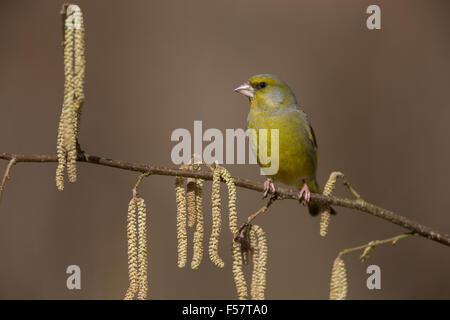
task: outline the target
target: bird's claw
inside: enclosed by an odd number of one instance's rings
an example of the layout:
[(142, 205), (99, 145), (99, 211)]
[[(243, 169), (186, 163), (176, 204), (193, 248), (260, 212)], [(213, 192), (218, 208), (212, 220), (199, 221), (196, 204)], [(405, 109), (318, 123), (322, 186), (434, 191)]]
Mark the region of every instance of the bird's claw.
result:
[(300, 201), (305, 205), (305, 204), (309, 203), (311, 195), (311, 193), (306, 183), (305, 183), (302, 188), (299, 192), (298, 194), (299, 200)]
[(269, 192), (275, 195), (276, 191), (273, 181), (271, 179), (267, 179), (264, 183), (263, 198), (263, 199), (267, 197), (269, 193)]

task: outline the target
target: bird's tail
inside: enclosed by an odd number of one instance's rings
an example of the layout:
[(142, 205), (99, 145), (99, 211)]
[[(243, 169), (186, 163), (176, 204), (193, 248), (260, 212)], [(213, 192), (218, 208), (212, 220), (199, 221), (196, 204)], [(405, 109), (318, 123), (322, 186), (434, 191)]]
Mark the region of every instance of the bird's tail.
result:
[[(321, 213), (327, 209), (327, 206), (324, 205), (316, 201), (312, 200), (308, 203), (308, 208), (310, 215), (315, 216)], [(307, 185), (311, 193), (315, 193), (322, 194), (321, 188), (319, 186), (315, 180), (308, 182)], [(331, 206), (330, 208), (330, 213), (334, 215), (336, 214), (336, 212)]]

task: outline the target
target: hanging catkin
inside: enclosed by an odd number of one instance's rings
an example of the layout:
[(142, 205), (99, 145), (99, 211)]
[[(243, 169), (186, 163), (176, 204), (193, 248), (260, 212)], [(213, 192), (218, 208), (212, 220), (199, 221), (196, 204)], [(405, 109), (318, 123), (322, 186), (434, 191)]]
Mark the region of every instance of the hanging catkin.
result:
[[(325, 210), (321, 213), (320, 224), (320, 228), (319, 232), (322, 237), (324, 237), (327, 235), (329, 223), (330, 223), (331, 215), (331, 209), (329, 205), (327, 205), (326, 207), (325, 205)], [(332, 172), (324, 188), (323, 195), (327, 196), (331, 196), (335, 188), (336, 181), (338, 177), (343, 177), (343, 174), (340, 172)]]
[(195, 224), (196, 220), (196, 179), (192, 178), (187, 178), (186, 190), (187, 212), (188, 226), (192, 228)]
[(202, 198), (203, 184), (203, 180), (199, 179), (196, 179), (195, 182), (195, 229), (193, 243), (193, 256), (191, 264), (191, 269), (197, 269), (201, 262), (203, 255), (203, 247), (204, 227), (204, 223), (202, 207)]
[(223, 268), (224, 264), (218, 253), (219, 240), (221, 229), (221, 210), (220, 187), (220, 175), (221, 167), (215, 168), (213, 173), (212, 192), (212, 200), (211, 198), (212, 206), (212, 230), (209, 242), (209, 255), (212, 262), (218, 267)]
[(185, 267), (187, 258), (187, 242), (186, 219), (186, 201), (184, 185), (184, 178), (180, 177), (176, 177), (175, 182), (176, 197), (177, 209), (177, 229), (178, 251), (178, 267), (181, 268)]
[(332, 270), (330, 286), (330, 300), (345, 300), (347, 293), (347, 281), (346, 270), (344, 262), (339, 255), (334, 261)]
[(134, 196), (130, 201), (128, 206), (127, 225), (128, 251), (129, 286), (124, 298), (126, 300), (131, 300), (135, 298), (136, 294), (138, 299), (145, 300), (148, 294), (148, 278), (147, 245), (147, 226), (146, 228), (147, 218), (146, 205), (144, 199)]
[(267, 263), (267, 243), (266, 236), (262, 228), (256, 225), (253, 225), (250, 231), (250, 243), (253, 250), (252, 259), (253, 267), (252, 276), (251, 291), (251, 295), (253, 300), (264, 300), (265, 296)]
[(128, 263), (129, 285), (128, 289), (125, 295), (125, 300), (132, 300), (134, 297), (138, 289), (138, 283), (139, 279), (138, 274), (138, 256), (137, 233), (137, 218), (136, 214), (137, 204), (136, 198), (133, 197), (129, 203), (128, 209), (127, 224), (128, 251)]
[(232, 248), (232, 257), (233, 261), (232, 266), (232, 270), (234, 278), (235, 285), (237, 290), (238, 299), (242, 300), (246, 300), (248, 294), (247, 289), (247, 285), (243, 271), (243, 267), (242, 254), (241, 245), (238, 241), (233, 241)]
[(148, 291), (148, 277), (147, 248), (147, 237), (146, 216), (147, 214), (146, 205), (143, 198), (138, 198), (137, 201), (138, 221), (137, 225), (138, 237), (138, 266), (139, 290), (137, 298), (140, 300), (144, 300), (147, 299)]
[(56, 172), (56, 185), (59, 191), (64, 189), (64, 170), (67, 168), (68, 177), (70, 182), (75, 182), (77, 177), (76, 163), (77, 157), (77, 139), (79, 128), (81, 112), (81, 108), (84, 101), (84, 92), (85, 56), (84, 25), (82, 13), (80, 7), (76, 5), (69, 5), (65, 14), (66, 18), (64, 22), (64, 74), (65, 78), (64, 93), (64, 100), (58, 129), (57, 146), (58, 166)]

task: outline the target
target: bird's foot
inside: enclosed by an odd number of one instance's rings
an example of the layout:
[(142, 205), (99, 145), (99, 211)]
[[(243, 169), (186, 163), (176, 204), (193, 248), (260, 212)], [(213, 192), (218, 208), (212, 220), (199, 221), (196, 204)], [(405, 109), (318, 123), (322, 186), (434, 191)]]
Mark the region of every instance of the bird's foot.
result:
[(276, 190), (273, 182), (272, 179), (268, 178), (264, 183), (263, 198), (263, 199), (267, 197), (269, 193), (275, 194)]
[(305, 182), (302, 188), (298, 193), (299, 201), (301, 201), (305, 206), (308, 202), (309, 204), (311, 193), (306, 183)]

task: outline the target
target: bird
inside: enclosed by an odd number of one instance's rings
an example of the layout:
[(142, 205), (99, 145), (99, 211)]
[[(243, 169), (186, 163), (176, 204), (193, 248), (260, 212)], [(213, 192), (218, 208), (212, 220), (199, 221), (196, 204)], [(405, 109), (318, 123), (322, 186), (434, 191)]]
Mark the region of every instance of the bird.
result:
[[(310, 214), (314, 216), (327, 209), (318, 202), (310, 199), (311, 193), (322, 193), (316, 178), (318, 159), (318, 147), (315, 134), (306, 114), (299, 105), (293, 92), (287, 84), (274, 75), (270, 74), (259, 74), (252, 77), (247, 81), (233, 90), (249, 98), (250, 108), (247, 121), (247, 129), (253, 129), (256, 135), (249, 135), (253, 150), (256, 154), (257, 162), (265, 172), (266, 159), (261, 159), (261, 154), (258, 150), (259, 129), (267, 129), (267, 141), (270, 141), (270, 129), (278, 129), (279, 139), (278, 145), (279, 153), (278, 171), (273, 174), (267, 174), (267, 179), (264, 183), (264, 199), (270, 193), (275, 194), (276, 190), (274, 182), (280, 182), (287, 185), (295, 186), (299, 191), (298, 196), (300, 201), (307, 206)], [(270, 144), (265, 152), (270, 155)]]

